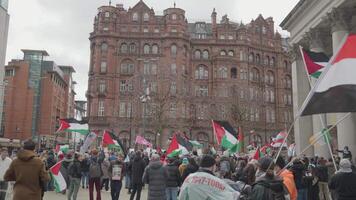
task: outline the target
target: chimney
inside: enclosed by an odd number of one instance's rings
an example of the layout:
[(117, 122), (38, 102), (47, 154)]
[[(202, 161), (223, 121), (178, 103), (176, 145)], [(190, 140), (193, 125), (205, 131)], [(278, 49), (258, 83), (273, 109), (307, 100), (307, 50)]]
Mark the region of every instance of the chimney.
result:
[(211, 13), (212, 28), (213, 34), (216, 38), (217, 34), (217, 23), (216, 25), (217, 19), (217, 14), (215, 10), (215, 9), (214, 7), (212, 14)]

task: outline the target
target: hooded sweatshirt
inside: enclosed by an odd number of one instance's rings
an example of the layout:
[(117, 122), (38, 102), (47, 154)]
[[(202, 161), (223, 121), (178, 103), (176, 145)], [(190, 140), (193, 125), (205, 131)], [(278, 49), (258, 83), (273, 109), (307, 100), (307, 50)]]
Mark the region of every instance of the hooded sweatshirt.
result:
[(283, 182), (287, 189), (290, 195), (291, 200), (296, 200), (297, 198), (297, 191), (296, 186), (294, 180), (294, 176), (292, 172), (286, 169), (282, 171), (279, 176), (283, 179)]
[(9, 168), (6, 172), (4, 176), (4, 181), (15, 181), (14, 189), (13, 194), (13, 200), (25, 200), (23, 199), (34, 200), (41, 199), (41, 184), (50, 180), (50, 177), (48, 173), (45, 169), (45, 165), (36, 155), (33, 151), (26, 150), (22, 150), (18, 152), (17, 157), (11, 164)]
[(151, 163), (150, 163), (146, 169), (145, 170), (143, 177), (143, 182), (148, 184), (148, 200), (166, 200), (166, 192), (165, 194), (166, 185), (168, 174), (167, 170), (165, 169), (160, 161), (155, 161)]

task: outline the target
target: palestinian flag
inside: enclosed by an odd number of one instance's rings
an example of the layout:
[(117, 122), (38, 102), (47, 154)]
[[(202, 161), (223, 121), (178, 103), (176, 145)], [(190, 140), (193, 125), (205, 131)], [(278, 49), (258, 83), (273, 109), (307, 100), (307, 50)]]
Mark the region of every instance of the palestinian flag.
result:
[(189, 140), (190, 144), (194, 147), (198, 148), (199, 149), (203, 147), (203, 145), (197, 141), (195, 140)]
[(189, 154), (189, 151), (191, 151), (193, 146), (190, 142), (179, 135), (177, 134), (175, 134), (172, 139), (168, 149), (167, 150), (167, 157), (169, 158), (177, 156), (182, 154), (183, 155)]
[(62, 165), (62, 161), (60, 161), (50, 168), (50, 174), (52, 178), (53, 181), (54, 179), (54, 183), (55, 189), (57, 193), (61, 192), (67, 188), (66, 182), (63, 176), (60, 171)]
[(64, 132), (62, 131), (69, 132), (75, 132), (79, 133), (83, 135), (87, 135), (89, 133), (89, 129), (88, 122), (86, 121), (79, 121), (73, 118), (70, 118), (66, 119), (60, 119), (60, 124), (59, 129), (55, 132)]
[(258, 160), (265, 155), (261, 152), (261, 151), (259, 147), (258, 147), (255, 152), (255, 153), (252, 158), (253, 159)]
[(234, 145), (238, 144), (237, 134), (236, 133), (232, 126), (226, 121), (217, 121), (213, 120), (212, 122), (215, 138), (216, 136), (217, 143), (226, 149), (231, 149)]
[(271, 148), (270, 144), (265, 144), (267, 145), (262, 146), (260, 150), (262, 153), (266, 155), (270, 153), (271, 149)]
[(330, 58), (323, 53), (314, 52), (306, 50), (301, 47), (300, 48), (301, 52), (305, 66), (306, 69), (309, 75), (315, 78), (318, 78), (321, 74), (324, 68), (327, 64)]
[(334, 56), (330, 63), (326, 68), (318, 81), (307, 97), (301, 109), (301, 115), (308, 115), (324, 113), (354, 112), (356, 111), (356, 34), (350, 34), (339, 51)]
[(126, 156), (125, 149), (120, 140), (112, 133), (106, 130), (104, 130), (102, 138), (102, 146), (105, 147), (109, 147), (111, 149), (120, 149), (123, 153), (125, 158)]
[(288, 145), (287, 146), (287, 141), (284, 143), (283, 143), (286, 137), (287, 137), (287, 133), (285, 131), (281, 131), (283, 132), (278, 133), (276, 137), (274, 138), (272, 138), (272, 142), (270, 146), (277, 148), (281, 147), (283, 144), (283, 147), (287, 147)]
[(244, 140), (242, 131), (241, 127), (239, 127), (238, 138), (237, 137), (238, 142), (229, 149), (230, 154), (231, 153), (234, 153), (239, 152), (239, 153), (243, 152), (243, 148)]

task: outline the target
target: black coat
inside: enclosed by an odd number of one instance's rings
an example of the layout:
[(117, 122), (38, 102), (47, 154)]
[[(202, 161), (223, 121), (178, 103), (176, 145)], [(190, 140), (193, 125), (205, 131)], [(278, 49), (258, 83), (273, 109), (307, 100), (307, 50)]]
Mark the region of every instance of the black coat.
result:
[(130, 164), (131, 176), (131, 180), (133, 184), (142, 184), (142, 177), (146, 166), (145, 163), (142, 158), (138, 157), (136, 157), (132, 162), (132, 164)]
[(181, 178), (180, 173), (178, 169), (178, 166), (173, 163), (171, 163), (167, 165), (166, 164), (165, 169), (166, 169), (168, 173), (167, 186), (168, 187), (177, 187), (181, 185)]
[(85, 159), (81, 161), (81, 171), (84, 172), (89, 172), (90, 162), (88, 158), (85, 158)]
[(158, 161), (156, 161), (151, 163), (146, 167), (143, 178), (143, 182), (148, 184), (148, 196), (147, 200), (166, 200), (166, 192), (165, 192), (168, 173), (161, 163)]
[(329, 183), (329, 187), (331, 190), (335, 190), (338, 196), (338, 200), (352, 200), (356, 199), (356, 173), (350, 173), (338, 172), (338, 173), (334, 175), (331, 179)]

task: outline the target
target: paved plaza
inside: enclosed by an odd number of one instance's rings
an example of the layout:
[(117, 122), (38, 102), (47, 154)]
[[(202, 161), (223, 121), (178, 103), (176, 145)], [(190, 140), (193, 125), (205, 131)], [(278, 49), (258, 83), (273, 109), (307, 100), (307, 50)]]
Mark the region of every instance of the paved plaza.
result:
[[(47, 192), (46, 194), (45, 192), (44, 200), (66, 200), (67, 198), (67, 196), (62, 194), (59, 194), (55, 192)], [(83, 189), (81, 188), (78, 195), (77, 200), (88, 200), (89, 198), (89, 193), (88, 189)], [(129, 200), (129, 194), (127, 194), (127, 189), (122, 189), (121, 192), (119, 200)], [(102, 190), (101, 194), (102, 200), (111, 200), (110, 191), (106, 192), (105, 190)], [(142, 192), (141, 194), (141, 198), (142, 200), (146, 200), (147, 198), (147, 187), (145, 187)], [(94, 200), (95, 198), (96, 196), (94, 196)], [(94, 194), (95, 195), (95, 191)]]

